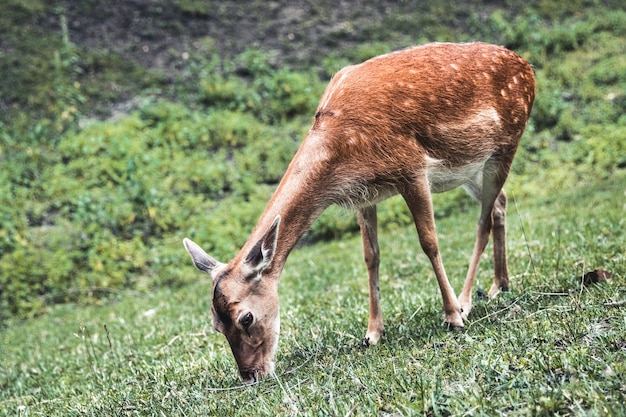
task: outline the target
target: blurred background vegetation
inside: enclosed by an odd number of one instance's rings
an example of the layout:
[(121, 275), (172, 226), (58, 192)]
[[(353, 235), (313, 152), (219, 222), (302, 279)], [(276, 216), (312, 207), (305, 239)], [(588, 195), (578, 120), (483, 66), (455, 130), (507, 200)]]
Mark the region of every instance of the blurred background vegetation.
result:
[[(0, 323), (40, 314), (50, 305), (64, 302), (97, 303), (122, 291), (147, 291), (160, 286), (181, 286), (193, 279), (180, 241), (188, 235), (220, 259), (228, 260), (246, 239), (309, 126), (318, 100), (331, 75), (344, 65), (407, 46), (432, 41), (485, 41), (505, 45), (529, 60), (536, 68), (539, 92), (534, 111), (508, 186), (518, 196), (549, 196), (553, 190), (611, 178), (617, 171), (626, 169), (626, 14), (621, 0), (438, 1), (253, 1), (161, 0), (113, 2), (102, 0), (69, 1), (5, 0), (0, 5)], [(305, 240), (331, 239), (358, 230), (353, 217), (333, 209), (318, 220)], [(381, 227), (392, 228), (410, 223), (410, 217), (401, 200), (393, 198), (380, 209)], [(471, 204), (461, 192), (438, 197), (436, 210), (439, 218)]]

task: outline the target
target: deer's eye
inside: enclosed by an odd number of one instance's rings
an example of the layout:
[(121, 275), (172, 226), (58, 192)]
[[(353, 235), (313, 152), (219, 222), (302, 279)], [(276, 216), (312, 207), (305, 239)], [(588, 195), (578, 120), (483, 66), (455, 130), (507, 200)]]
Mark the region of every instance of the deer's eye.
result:
[(239, 322), (242, 327), (247, 329), (253, 322), (253, 315), (249, 312), (248, 312), (242, 316), (239, 321)]

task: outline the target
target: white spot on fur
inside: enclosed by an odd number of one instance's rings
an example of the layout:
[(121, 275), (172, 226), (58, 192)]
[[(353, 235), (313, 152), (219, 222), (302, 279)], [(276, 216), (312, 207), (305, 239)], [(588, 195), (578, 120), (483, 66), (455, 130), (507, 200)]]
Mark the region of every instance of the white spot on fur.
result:
[(499, 127), (501, 124), (501, 120), (499, 115), (495, 108), (491, 107), (477, 113), (472, 119), (471, 117), (470, 122), (475, 123), (485, 123), (492, 122)]

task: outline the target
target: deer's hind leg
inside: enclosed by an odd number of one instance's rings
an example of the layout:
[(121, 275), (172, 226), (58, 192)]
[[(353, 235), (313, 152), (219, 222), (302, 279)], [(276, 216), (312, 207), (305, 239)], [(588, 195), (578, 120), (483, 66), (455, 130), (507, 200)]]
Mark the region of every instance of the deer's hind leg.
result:
[[(466, 184), (465, 189), (474, 197), (481, 202), (481, 210), (477, 227), (476, 239), (465, 281), (459, 299), (461, 305), (463, 318), (467, 318), (472, 308), (472, 289), (480, 259), (489, 240), (489, 236), (493, 231), (494, 241), (494, 257), (495, 277), (494, 282), (489, 292), (489, 296), (494, 296), (502, 289), (508, 289), (508, 271), (506, 263), (505, 230), (506, 202), (506, 193), (501, 189), (507, 175), (501, 175), (502, 171), (489, 166), (477, 175), (474, 182)], [(495, 163), (494, 166), (503, 166)]]
[(377, 216), (376, 205), (360, 208), (357, 212), (357, 216), (360, 227), (363, 243), (364, 259), (368, 270), (369, 288), (369, 319), (367, 332), (362, 342), (363, 345), (373, 345), (378, 342), (384, 331), (382, 312), (380, 305), (379, 274), (379, 269), (380, 255), (377, 234)]
[(495, 274), (493, 283), (488, 294), (490, 298), (494, 297), (501, 291), (509, 291), (509, 281), (506, 250), (506, 215), (507, 197), (505, 191), (501, 190), (495, 202), (493, 210), (493, 227), (492, 231), (493, 241), (494, 270)]

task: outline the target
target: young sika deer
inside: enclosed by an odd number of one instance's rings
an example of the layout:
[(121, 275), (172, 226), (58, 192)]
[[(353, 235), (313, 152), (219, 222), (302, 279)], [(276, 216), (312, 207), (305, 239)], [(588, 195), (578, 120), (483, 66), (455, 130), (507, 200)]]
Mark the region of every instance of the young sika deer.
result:
[[(332, 203), (356, 209), (363, 239), (364, 255), (369, 277), (369, 321), (364, 343), (376, 344), (383, 333), (383, 321), (379, 301), (379, 248), (377, 240), (376, 203), (395, 194), (401, 194), (413, 215), (421, 246), (432, 264), (442, 295), (446, 324), (461, 328), (471, 309), (471, 291), (481, 254), (493, 232), (495, 279), (488, 295), (493, 296), (509, 287), (505, 242), (506, 195), (502, 189), (533, 105), (535, 93), (535, 81), (532, 67), (515, 53), (502, 47), (481, 43), (459, 44), (433, 43), (383, 55), (341, 70), (334, 76), (322, 97), (313, 124), (252, 233), (238, 255), (227, 264), (218, 262), (187, 238), (183, 243), (197, 268), (210, 274), (213, 280), (212, 314), (215, 328), (226, 336), (244, 380), (251, 383), (272, 372), (279, 331), (278, 282), (289, 253), (317, 217)], [(447, 191), (462, 185), (481, 205), (476, 240), (464, 285), (458, 300), (447, 278), (439, 251), (430, 193)]]

